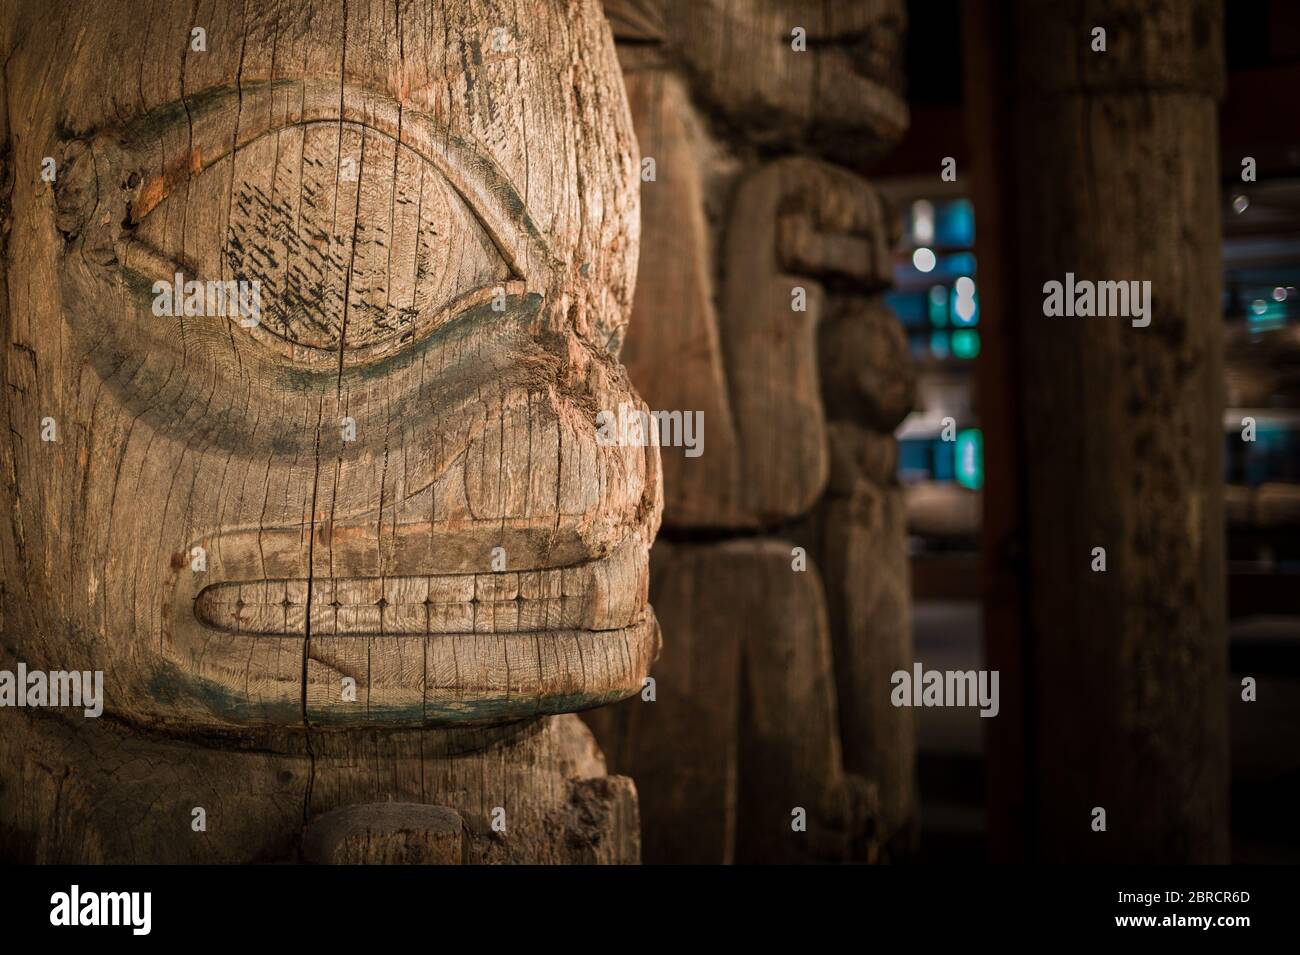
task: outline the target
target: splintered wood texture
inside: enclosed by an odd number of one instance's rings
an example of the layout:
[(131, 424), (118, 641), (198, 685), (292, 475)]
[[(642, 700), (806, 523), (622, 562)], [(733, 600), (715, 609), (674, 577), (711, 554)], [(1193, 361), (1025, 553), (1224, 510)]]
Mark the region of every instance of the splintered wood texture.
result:
[(302, 853), (305, 860), (319, 864), (421, 864), (438, 865), (461, 864), (464, 852), (464, 823), (458, 813), (446, 807), (409, 803), (388, 803), (366, 804), (334, 810), (317, 817), (308, 825), (303, 841)]
[[(624, 776), (606, 776), (604, 762), (585, 726), (573, 715), (546, 719), (504, 738), (438, 731), (369, 733), (316, 739), (310, 754), (286, 738), (279, 753), (262, 750), (240, 752), (126, 732), (105, 721), (87, 720), (72, 724), (22, 711), (0, 737), (7, 782), (0, 790), (0, 857), (21, 862), (75, 864), (161, 864), (323, 861), (429, 861), (422, 848), (409, 852), (394, 845), (395, 831), (406, 825), (374, 803), (417, 803), (426, 810), (421, 846), (438, 852), (438, 862), (555, 864), (638, 863), (639, 829), (634, 784)], [(370, 852), (355, 844), (336, 853), (319, 854), (324, 844), (339, 845), (316, 827), (327, 813), (348, 808), (371, 821), (376, 837)], [(430, 814), (444, 820), (460, 818), (460, 858), (447, 858), (448, 834), (431, 832)], [(206, 832), (193, 830), (194, 808), (206, 810)], [(304, 814), (313, 839), (303, 848)], [(504, 832), (492, 829), (493, 818), (504, 820)]]
[[(616, 354), (631, 307), (638, 239), (637, 151), (611, 37), (596, 0), (244, 3), (23, 1), (3, 6), (6, 112), (3, 271), (9, 278), (3, 325), (0, 554), (6, 591), (5, 648), (37, 666), (105, 671), (109, 712), (137, 725), (174, 730), (355, 723), (494, 722), (593, 706), (636, 690), (657, 648), (657, 631), (645, 600), (647, 550), (659, 524), (658, 450), (596, 444), (598, 411), (639, 404)], [(245, 314), (155, 314), (155, 285), (181, 273), (183, 281), (244, 283), (259, 290), (259, 321), (245, 328)], [(58, 163), (53, 185), (39, 179), (46, 155)], [(40, 440), (43, 419), (56, 421), (58, 441)]]
[[(672, 643), (654, 672), (657, 700), (632, 699), (587, 716), (613, 767), (636, 778), (644, 821), (644, 850), (646, 862), (827, 862), (873, 858), (874, 791), (863, 779), (845, 773), (841, 754), (834, 675), (820, 581), (815, 569), (792, 571), (792, 544), (776, 540), (745, 540), (716, 545), (656, 545), (652, 596)], [(807, 832), (792, 830), (794, 808), (807, 811)]]
[[(512, 273), (499, 252), (457, 193), (412, 150), (359, 124), (320, 123), (291, 127), (252, 142), (235, 157), (222, 158), (202, 185), (226, 197), (234, 186), (225, 237), (215, 234), (188, 252), (197, 274), (223, 277), (260, 282), (265, 328), (289, 341), (330, 350), (359, 348), (411, 332), (417, 315), (436, 310), (466, 290), (505, 281)], [(167, 248), (167, 219), (151, 216), (139, 231), (140, 239)]]
[[(1016, 303), (1024, 317), (1022, 410), (1026, 437), (1026, 518), (1032, 652), (1026, 718), (1035, 726), (1036, 844), (1044, 860), (1075, 862), (1225, 862), (1228, 858), (1227, 641), (1224, 590), (1221, 202), (1216, 97), (1222, 76), (1222, 4), (1192, 0), (1153, 6), (1133, 0), (1070, 6), (1018, 2), (1019, 80), (1026, 94), (1014, 106), (1019, 148), (1015, 153), (1021, 282)], [(1127, 318), (1043, 318), (1043, 283), (1063, 280), (1067, 270), (1083, 280), (1150, 281), (1150, 326), (1136, 329)], [(1107, 54), (1090, 54), (1078, 26), (1109, 25)], [(1107, 810), (1107, 832), (1096, 834), (1086, 823), (1095, 806)], [(1106, 548), (1106, 573), (1091, 571), (1095, 547)]]
[[(686, 458), (683, 448), (663, 448), (667, 521), (674, 526), (754, 527), (779, 522), (807, 511), (824, 485), (827, 467), (824, 411), (818, 372), (818, 326), (829, 317), (826, 284), (866, 291), (883, 287), (890, 279), (892, 226), (877, 193), (862, 179), (827, 163), (795, 156), (738, 169), (723, 156), (727, 144), (711, 140), (682, 80), (669, 70), (635, 69), (626, 73), (631, 107), (643, 153), (656, 159), (656, 180), (642, 186), (643, 255), (632, 323), (624, 355), (632, 378), (653, 408), (703, 412), (704, 453)], [(870, 314), (859, 319), (871, 327), (860, 333), (851, 322), (839, 336), (850, 355), (884, 366), (897, 361), (897, 330), (870, 324)], [(862, 398), (851, 381), (856, 405), (880, 404), (879, 418), (892, 414), (900, 399), (868, 382)], [(722, 226), (717, 237), (709, 230), (708, 209), (722, 203)], [(895, 390), (910, 387), (906, 363), (899, 363)], [(807, 310), (795, 311), (795, 288), (804, 289)]]

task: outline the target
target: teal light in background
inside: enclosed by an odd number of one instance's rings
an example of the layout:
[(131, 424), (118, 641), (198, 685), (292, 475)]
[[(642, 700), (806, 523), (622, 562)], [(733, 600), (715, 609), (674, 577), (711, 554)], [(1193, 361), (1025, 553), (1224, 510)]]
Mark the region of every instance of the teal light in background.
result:
[(944, 331), (933, 331), (930, 337), (930, 350), (933, 356), (940, 359), (948, 357), (950, 353), (949, 340), (949, 334)]
[(1287, 312), (1285, 302), (1280, 302), (1262, 299), (1257, 299), (1251, 304), (1248, 314), (1249, 327), (1252, 331), (1269, 330), (1283, 326), (1286, 322)]
[(948, 318), (948, 291), (943, 285), (935, 285), (930, 288), (928, 298), (928, 313), (931, 324), (936, 327), (946, 327)]
[(976, 272), (976, 258), (973, 253), (964, 251), (945, 255), (940, 264), (940, 273), (954, 278), (962, 276), (974, 276)]
[(984, 472), (982, 446), (982, 433), (980, 429), (965, 429), (957, 434), (954, 452), (955, 462), (955, 475), (958, 485), (977, 491), (983, 484)]
[(961, 359), (973, 359), (978, 356), (980, 349), (980, 336), (978, 331), (971, 329), (960, 329), (952, 332), (951, 337), (952, 354)]
[(975, 230), (975, 219), (973, 207), (969, 199), (961, 198), (940, 203), (938, 206), (935, 226), (936, 242), (951, 247), (969, 247), (974, 244)]

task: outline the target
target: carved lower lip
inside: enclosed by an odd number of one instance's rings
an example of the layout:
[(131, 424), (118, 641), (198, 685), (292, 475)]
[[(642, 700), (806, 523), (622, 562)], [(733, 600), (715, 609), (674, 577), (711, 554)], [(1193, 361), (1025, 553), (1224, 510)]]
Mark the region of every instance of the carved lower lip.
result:
[(424, 576), (346, 577), (219, 582), (208, 586), (195, 598), (194, 615), (205, 626), (229, 633), (253, 636), (423, 636), (477, 633), (490, 634), (620, 630), (635, 623), (647, 604), (643, 591), (630, 581), (611, 579), (611, 561), (604, 559), (572, 567), (530, 571)]

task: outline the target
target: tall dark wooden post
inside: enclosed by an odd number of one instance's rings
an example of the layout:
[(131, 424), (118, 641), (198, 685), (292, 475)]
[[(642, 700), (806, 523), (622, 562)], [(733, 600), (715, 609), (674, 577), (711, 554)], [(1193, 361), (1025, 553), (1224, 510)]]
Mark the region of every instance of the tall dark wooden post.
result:
[[(1219, 176), (1216, 101), (1223, 85), (1222, 4), (1205, 0), (1091, 0), (1068, 3), (1022, 0), (1013, 5), (1015, 96), (1013, 115), (1017, 227), (1016, 301), (1019, 308), (1028, 562), (1027, 719), (1034, 725), (1029, 762), (1035, 799), (1030, 843), (1045, 861), (1225, 862), (1228, 854), (1228, 776), (1223, 514)], [(1079, 280), (1150, 281), (1150, 325), (1139, 328), (1123, 317), (1057, 318), (1044, 316), (1044, 282), (1064, 281), (1068, 272)], [(1093, 570), (1095, 548), (1105, 548), (1105, 572)], [(1096, 808), (1105, 809), (1106, 831), (1093, 828)], [(1105, 52), (1095, 50), (1096, 28), (1105, 30)]]

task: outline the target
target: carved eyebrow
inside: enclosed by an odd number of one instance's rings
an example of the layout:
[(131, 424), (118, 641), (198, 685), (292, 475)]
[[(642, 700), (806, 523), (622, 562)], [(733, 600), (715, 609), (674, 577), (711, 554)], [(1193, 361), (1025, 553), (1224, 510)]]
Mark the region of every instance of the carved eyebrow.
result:
[[(473, 212), (510, 268), (531, 289), (542, 289), (555, 266), (554, 255), (509, 177), (484, 150), (425, 113), (402, 106), (385, 93), (353, 83), (284, 79), (213, 88), (148, 112), (125, 127), (123, 148), (128, 165), (139, 166), (142, 175), (129, 209), (132, 222), (139, 222), (179, 185), (265, 135), (297, 126), (350, 124), (371, 129), (404, 146), (437, 169)], [(169, 154), (179, 156), (161, 171), (147, 156), (161, 142), (167, 144)]]

